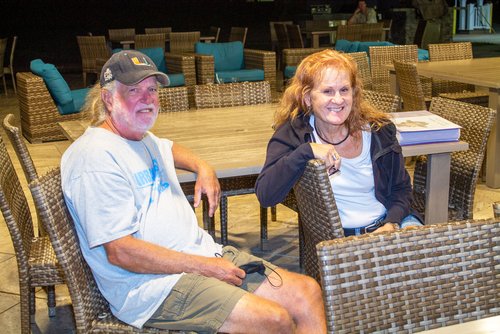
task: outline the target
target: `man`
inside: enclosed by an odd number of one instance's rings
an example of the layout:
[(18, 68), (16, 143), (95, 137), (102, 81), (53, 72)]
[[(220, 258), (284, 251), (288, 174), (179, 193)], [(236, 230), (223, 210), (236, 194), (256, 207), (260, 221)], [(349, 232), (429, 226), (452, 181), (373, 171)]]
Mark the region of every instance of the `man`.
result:
[(368, 8), (365, 0), (359, 0), (358, 5), (356, 9), (353, 14), (348, 21), (348, 25), (354, 24), (373, 23), (377, 23), (377, 16), (376, 11), (372, 8)]
[(224, 247), (214, 242), (211, 236), (198, 226), (195, 215), (182, 191), (174, 168), (183, 168), (197, 173), (194, 206), (199, 206), (202, 193), (207, 195), (210, 205), (209, 215), (213, 215), (217, 207), (220, 194), (219, 183), (212, 168), (185, 148), (166, 139), (160, 139), (148, 131), (153, 126), (159, 111), (158, 82), (166, 86), (169, 81), (166, 75), (158, 71), (152, 60), (138, 51), (126, 50), (113, 55), (103, 67), (99, 83), (91, 91), (86, 106), (93, 113), (91, 125), (82, 136), (70, 146), (63, 156), (61, 165), (63, 192), (75, 224), (82, 251), (105, 298), (109, 301), (113, 314), (123, 321), (136, 327), (149, 326), (166, 329), (189, 330), (210, 333), (220, 332), (319, 333), (327, 332), (320, 287), (312, 278), (284, 270), (264, 261), (264, 266), (258, 266), (258, 272), (247, 274), (238, 267), (260, 259), (231, 247)]

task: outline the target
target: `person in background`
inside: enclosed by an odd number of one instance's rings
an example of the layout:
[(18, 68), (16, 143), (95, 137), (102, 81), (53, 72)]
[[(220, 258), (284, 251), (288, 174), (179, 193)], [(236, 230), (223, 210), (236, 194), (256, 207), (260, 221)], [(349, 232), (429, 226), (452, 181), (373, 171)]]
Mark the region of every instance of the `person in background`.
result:
[[(196, 331), (206, 333), (222, 332), (227, 333), (326, 333), (325, 314), (320, 287), (312, 278), (276, 267), (268, 262), (229, 246), (223, 247), (215, 242), (209, 234), (198, 226), (196, 216), (185, 196), (176, 175), (176, 168), (186, 169), (197, 173), (193, 205), (198, 207), (203, 193), (207, 195), (210, 204), (209, 215), (214, 215), (220, 196), (220, 187), (214, 171), (209, 165), (185, 148), (169, 140), (158, 138), (149, 131), (157, 119), (159, 110), (158, 83), (168, 86), (169, 78), (158, 70), (150, 58), (135, 50), (126, 50), (113, 55), (102, 68), (99, 82), (91, 91), (85, 107), (93, 112), (92, 126), (64, 152), (61, 164), (62, 185), (66, 203), (74, 220), (82, 252), (91, 269), (101, 292), (109, 303), (113, 314), (122, 321), (139, 328), (146, 326), (164, 329)], [(240, 266), (254, 263), (254, 272), (246, 272)]]
[(369, 232), (393, 231), (405, 227), (422, 225), (421, 220), (411, 208), (412, 190), (410, 177), (406, 170), (401, 148), (396, 138), (396, 128), (387, 114), (376, 109), (363, 100), (363, 89), (355, 61), (346, 54), (331, 50), (325, 50), (306, 57), (299, 65), (291, 83), (284, 92), (280, 105), (275, 115), (275, 132), (268, 145), (265, 164), (256, 182), (256, 194), (263, 207), (273, 206), (283, 201), (304, 171), (309, 159), (323, 159), (326, 165), (345, 236), (357, 235)]
[(353, 14), (349, 19), (348, 22), (349, 25), (354, 24), (373, 23), (377, 23), (377, 14), (374, 8), (367, 7), (367, 4), (365, 0), (359, 0), (358, 5)]

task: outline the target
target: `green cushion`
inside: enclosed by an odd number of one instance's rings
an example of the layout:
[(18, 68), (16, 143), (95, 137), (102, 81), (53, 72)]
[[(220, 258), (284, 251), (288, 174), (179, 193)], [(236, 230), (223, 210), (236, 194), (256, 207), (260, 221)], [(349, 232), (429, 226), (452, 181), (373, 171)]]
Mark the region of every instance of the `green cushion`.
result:
[(243, 45), (239, 40), (234, 42), (222, 43), (205, 43), (199, 42), (195, 43), (195, 52), (198, 54), (206, 54), (214, 56), (214, 62), (215, 72), (224, 71), (232, 71), (237, 70), (244, 69), (244, 60)]
[(249, 70), (226, 71), (220, 71), (216, 72), (219, 82), (228, 83), (233, 82), (235, 78), (237, 82), (252, 81), (264, 81), (264, 71), (259, 69), (247, 69)]
[(90, 88), (84, 88), (82, 89), (72, 90), (71, 93), (72, 97), (72, 101), (66, 104), (61, 105), (57, 104), (57, 107), (61, 115), (77, 113), (80, 112), (80, 111), (84, 104), (86, 96), (90, 90)]
[(30, 63), (30, 67), (33, 72), (34, 73), (42, 77), (46, 85), (48, 90), (56, 103), (62, 105), (67, 104), (72, 102), (72, 98), (71, 91), (68, 85), (57, 69), (54, 65), (50, 64), (43, 63), (40, 59), (36, 59)]
[(168, 76), (170, 83), (168, 87), (172, 87), (183, 86), (185, 85), (185, 79), (183, 74), (182, 73), (178, 73), (174, 74), (173, 73), (169, 73)]
[(155, 47), (157, 48), (146, 48), (138, 49), (138, 51), (143, 53), (149, 57), (154, 62), (160, 72), (167, 73), (167, 68), (165, 59), (165, 55), (163, 49), (159, 47)]

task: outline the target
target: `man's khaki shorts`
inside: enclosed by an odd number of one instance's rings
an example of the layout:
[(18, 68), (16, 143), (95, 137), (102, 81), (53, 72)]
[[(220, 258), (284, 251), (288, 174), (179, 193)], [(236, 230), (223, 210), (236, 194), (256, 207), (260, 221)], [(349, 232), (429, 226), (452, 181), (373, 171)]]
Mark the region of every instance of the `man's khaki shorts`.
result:
[(248, 292), (254, 292), (262, 283), (277, 267), (266, 261), (245, 252), (239, 251), (231, 246), (225, 246), (223, 250), (222, 257), (232, 262), (237, 266), (258, 260), (262, 260), (266, 267), (265, 276), (258, 273), (247, 274), (240, 288), (224, 282), (217, 279), (194, 274), (184, 274), (174, 286), (171, 292), (150, 319), (143, 325), (163, 329), (194, 331), (202, 333), (216, 333), (229, 315), (241, 297)]

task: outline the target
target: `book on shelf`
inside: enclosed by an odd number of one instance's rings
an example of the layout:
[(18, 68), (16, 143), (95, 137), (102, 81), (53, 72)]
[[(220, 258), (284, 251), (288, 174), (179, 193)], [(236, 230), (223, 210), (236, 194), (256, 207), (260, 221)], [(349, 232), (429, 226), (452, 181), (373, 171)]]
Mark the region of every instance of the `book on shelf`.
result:
[(401, 146), (428, 143), (443, 142), (458, 141), (460, 137), (460, 126), (428, 111), (410, 111), (408, 112), (399, 112), (391, 113), (393, 116), (393, 122), (396, 126), (397, 130), (397, 137)]

